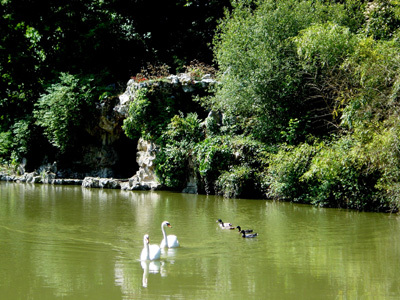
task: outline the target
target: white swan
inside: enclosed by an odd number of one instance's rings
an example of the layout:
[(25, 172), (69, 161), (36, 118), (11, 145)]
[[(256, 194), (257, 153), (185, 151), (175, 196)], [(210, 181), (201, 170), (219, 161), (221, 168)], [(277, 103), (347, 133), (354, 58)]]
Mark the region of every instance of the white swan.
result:
[(160, 247), (163, 248), (167, 247), (168, 248), (175, 248), (180, 246), (179, 242), (176, 235), (168, 235), (167, 237), (164, 226), (165, 227), (166, 226), (173, 228), (172, 227), (168, 221), (164, 221), (161, 225), (161, 229), (163, 234), (163, 239), (161, 242)]
[(141, 253), (141, 259), (142, 261), (149, 260), (155, 260), (159, 259), (161, 254), (161, 250), (159, 246), (154, 244), (150, 245), (149, 244), (149, 235), (147, 234), (145, 234), (143, 239), (144, 247)]

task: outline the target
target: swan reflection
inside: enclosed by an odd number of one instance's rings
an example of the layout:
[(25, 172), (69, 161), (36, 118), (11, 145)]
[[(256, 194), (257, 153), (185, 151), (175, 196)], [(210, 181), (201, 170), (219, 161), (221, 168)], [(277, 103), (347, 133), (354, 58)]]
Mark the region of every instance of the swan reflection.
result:
[(147, 288), (148, 282), (148, 275), (151, 274), (156, 274), (160, 273), (162, 277), (166, 277), (166, 273), (164, 269), (164, 263), (160, 261), (141, 261), (141, 266), (143, 270), (142, 286)]
[[(176, 257), (176, 256), (178, 249), (176, 248), (161, 248), (161, 252), (162, 256), (168, 256), (166, 257), (171, 258)], [(173, 261), (169, 261), (172, 263), (173, 263)]]

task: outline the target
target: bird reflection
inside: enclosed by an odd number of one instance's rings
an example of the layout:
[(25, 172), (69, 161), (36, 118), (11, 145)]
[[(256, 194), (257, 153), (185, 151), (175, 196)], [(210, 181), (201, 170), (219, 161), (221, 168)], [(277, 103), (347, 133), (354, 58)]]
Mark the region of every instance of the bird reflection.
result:
[(161, 248), (161, 253), (163, 256), (167, 256), (169, 258), (175, 257), (178, 250), (177, 248)]
[(156, 274), (160, 273), (162, 277), (166, 276), (166, 273), (163, 267), (164, 265), (164, 263), (159, 261), (141, 261), (141, 264), (143, 271), (142, 285), (143, 287), (147, 287), (148, 283), (148, 275), (151, 274)]

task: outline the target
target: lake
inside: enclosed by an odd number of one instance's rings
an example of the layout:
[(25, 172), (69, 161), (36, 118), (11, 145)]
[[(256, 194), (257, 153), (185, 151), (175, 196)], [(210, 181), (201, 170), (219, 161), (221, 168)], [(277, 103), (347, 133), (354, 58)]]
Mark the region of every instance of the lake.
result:
[[(137, 192), (116, 190), (86, 189), (79, 186), (61, 186), (24, 184), (0, 182), (0, 299), (7, 299), (390, 299), (400, 299), (400, 217), (394, 214), (368, 213), (335, 209), (326, 209), (309, 206), (263, 200), (225, 199), (221, 197), (164, 192)], [(149, 234), (151, 244), (158, 244), (162, 241), (161, 224), (166, 219), (173, 226), (166, 231), (177, 236), (182, 247), (163, 251), (160, 260), (152, 262), (139, 262), (144, 234)], [(260, 236), (252, 239), (242, 238), (236, 230), (222, 230), (215, 221), (218, 219), (255, 230)]]

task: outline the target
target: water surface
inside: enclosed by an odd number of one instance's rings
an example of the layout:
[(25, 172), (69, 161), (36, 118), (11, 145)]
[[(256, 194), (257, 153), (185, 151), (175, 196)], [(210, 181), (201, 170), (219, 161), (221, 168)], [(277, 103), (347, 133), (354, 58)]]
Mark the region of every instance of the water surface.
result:
[[(2, 182), (0, 188), (0, 299), (400, 299), (400, 218), (396, 215), (329, 209), (261, 200), (225, 199), (219, 197), (163, 192), (136, 192), (116, 190), (87, 189), (73, 186), (31, 185)], [(145, 233), (149, 233), (151, 243), (159, 244), (162, 238), (160, 224), (167, 219), (174, 228), (167, 230), (168, 234), (177, 234), (181, 248), (163, 251), (160, 261), (142, 264), (139, 259)], [(260, 236), (254, 239), (242, 239), (237, 232), (221, 230), (214, 220), (219, 219), (256, 230)]]

